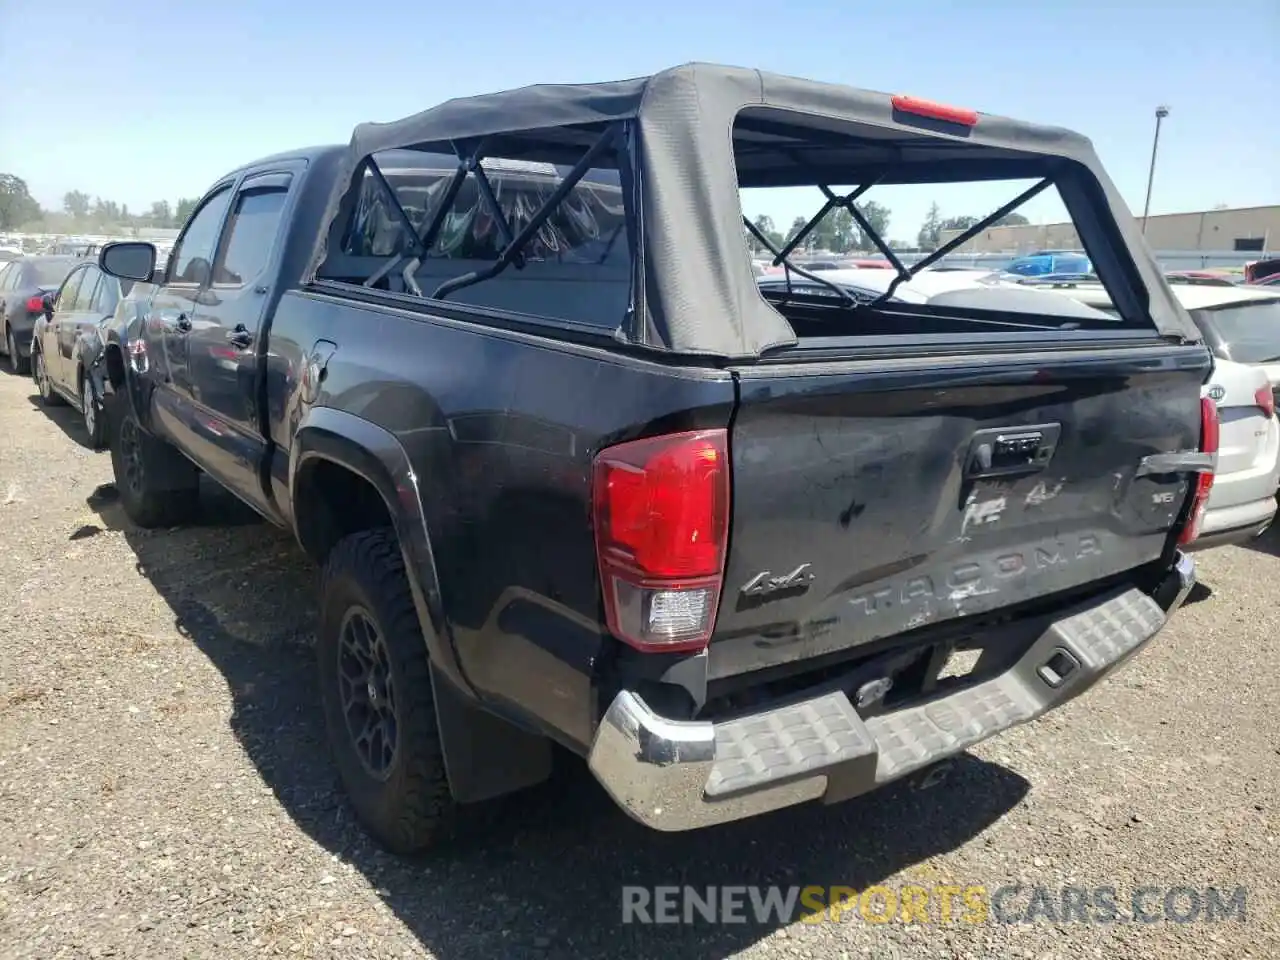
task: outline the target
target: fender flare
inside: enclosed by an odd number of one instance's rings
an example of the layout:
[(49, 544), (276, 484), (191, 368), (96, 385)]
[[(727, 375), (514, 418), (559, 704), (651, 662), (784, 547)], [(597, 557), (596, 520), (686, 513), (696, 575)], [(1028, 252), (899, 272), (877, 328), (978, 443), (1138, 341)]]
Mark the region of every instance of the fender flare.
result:
[(307, 412), (295, 434), (289, 457), (288, 480), (295, 538), (301, 541), (296, 509), (298, 484), (306, 468), (317, 461), (329, 461), (352, 472), (376, 489), (388, 509), (403, 554), (418, 617), (433, 667), (443, 672), (450, 681), (473, 699), (476, 693), (463, 674), (448, 635), (435, 560), (416, 474), (402, 445), (394, 435), (370, 421), (333, 408), (313, 407)]
[(435, 712), (450, 791), (457, 803), (480, 802), (535, 785), (549, 778), (552, 768), (552, 745), (545, 737), (519, 727), (484, 707), (462, 671), (448, 633), (436, 566), (418, 482), (405, 449), (394, 435), (374, 423), (334, 408), (314, 407), (307, 412), (296, 433), (290, 450), (288, 479), (295, 537), (299, 537), (296, 490), (306, 465), (325, 460), (347, 469), (375, 487), (387, 507), (403, 554), (411, 591), (428, 652)]

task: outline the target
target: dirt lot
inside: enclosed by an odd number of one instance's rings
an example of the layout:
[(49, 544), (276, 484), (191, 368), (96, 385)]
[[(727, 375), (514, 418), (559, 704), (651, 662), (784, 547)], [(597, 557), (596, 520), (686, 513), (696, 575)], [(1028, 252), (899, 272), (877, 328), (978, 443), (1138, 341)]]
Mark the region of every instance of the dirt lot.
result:
[[(904, 787), (834, 808), (804, 808), (692, 835), (650, 834), (618, 813), (578, 766), (545, 788), (489, 809), (474, 836), (428, 860), (406, 863), (381, 853), (365, 839), (341, 798), (323, 744), (309, 649), (316, 575), (289, 540), (211, 489), (200, 528), (145, 533), (132, 529), (97, 487), (111, 479), (109, 457), (85, 449), (72, 413), (38, 409), (29, 382), (0, 374), (0, 955), (7, 957), (559, 957), (1259, 957), (1280, 957), (1280, 820), (1280, 536), (1203, 555), (1197, 599), (1133, 666), (1056, 715), (985, 745), (962, 759), (948, 784), (924, 791)], [(1122, 905), (1136, 886), (1247, 887), (1246, 918), (1152, 923), (870, 923), (854, 913), (841, 924), (621, 926), (622, 884), (928, 885), (1115, 886)]]

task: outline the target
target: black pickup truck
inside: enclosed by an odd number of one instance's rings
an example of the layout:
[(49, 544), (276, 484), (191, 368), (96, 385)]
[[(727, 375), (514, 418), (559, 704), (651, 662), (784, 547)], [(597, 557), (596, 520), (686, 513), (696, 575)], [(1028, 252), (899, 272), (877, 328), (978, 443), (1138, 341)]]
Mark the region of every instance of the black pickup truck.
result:
[[(1084, 137), (946, 105), (701, 63), (623, 82), (528, 88), (447, 103), (396, 123), (361, 125), (349, 144), (275, 155), (227, 174), (199, 202), (162, 272), (146, 243), (112, 243), (98, 260), (110, 275), (153, 284), (148, 307), (114, 333), (106, 355), (113, 465), (125, 510), (141, 526), (175, 525), (195, 511), (201, 471), (295, 536), (325, 572), (317, 639), (320, 691), (336, 764), (360, 818), (387, 847), (403, 852), (430, 844), (464, 805), (533, 785), (548, 776), (555, 743), (584, 758), (603, 787), (633, 817), (660, 830), (686, 830), (811, 800), (839, 801), (927, 767), (1072, 699), (1151, 640), (1193, 586), (1194, 566), (1180, 548), (1195, 537), (1216, 461), (1217, 411), (1200, 393), (1212, 362)], [(1037, 290), (972, 287), (908, 301), (894, 290), (1030, 198), (1056, 188), (1118, 310), (1100, 314)], [(856, 201), (875, 185), (963, 182), (1013, 183), (1011, 201), (910, 268), (866, 222)], [(897, 279), (883, 296), (857, 297), (789, 260), (821, 218), (844, 209), (891, 262)], [(799, 188), (822, 200), (811, 222), (781, 249), (745, 220), (739, 190)], [(751, 232), (787, 270), (826, 290), (759, 288), (746, 247)]]

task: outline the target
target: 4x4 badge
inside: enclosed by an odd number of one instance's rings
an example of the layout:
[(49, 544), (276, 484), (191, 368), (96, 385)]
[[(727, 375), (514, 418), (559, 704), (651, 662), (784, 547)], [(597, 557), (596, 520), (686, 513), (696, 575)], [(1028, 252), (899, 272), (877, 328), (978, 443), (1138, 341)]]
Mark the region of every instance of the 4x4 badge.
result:
[(804, 587), (814, 579), (810, 563), (803, 563), (790, 573), (775, 577), (768, 571), (761, 572), (752, 578), (743, 586), (741, 593), (745, 596), (759, 596)]

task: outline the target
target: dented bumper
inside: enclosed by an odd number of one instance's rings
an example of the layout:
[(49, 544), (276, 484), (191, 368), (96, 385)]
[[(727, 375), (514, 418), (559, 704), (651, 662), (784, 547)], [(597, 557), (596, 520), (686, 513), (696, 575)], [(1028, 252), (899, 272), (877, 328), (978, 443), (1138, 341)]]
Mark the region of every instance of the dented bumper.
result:
[(679, 831), (730, 821), (812, 800), (837, 802), (868, 792), (960, 752), (1011, 727), (1034, 719), (1074, 698), (1131, 657), (1157, 634), (1195, 585), (1195, 563), (1190, 557), (1179, 553), (1174, 569), (1151, 595), (1132, 588), (1063, 612), (1007, 671), (950, 695), (864, 720), (841, 690), (726, 721), (671, 721), (656, 714), (637, 694), (624, 690), (614, 699), (598, 729), (588, 760), (592, 772), (618, 804), (639, 822), (663, 831)]

